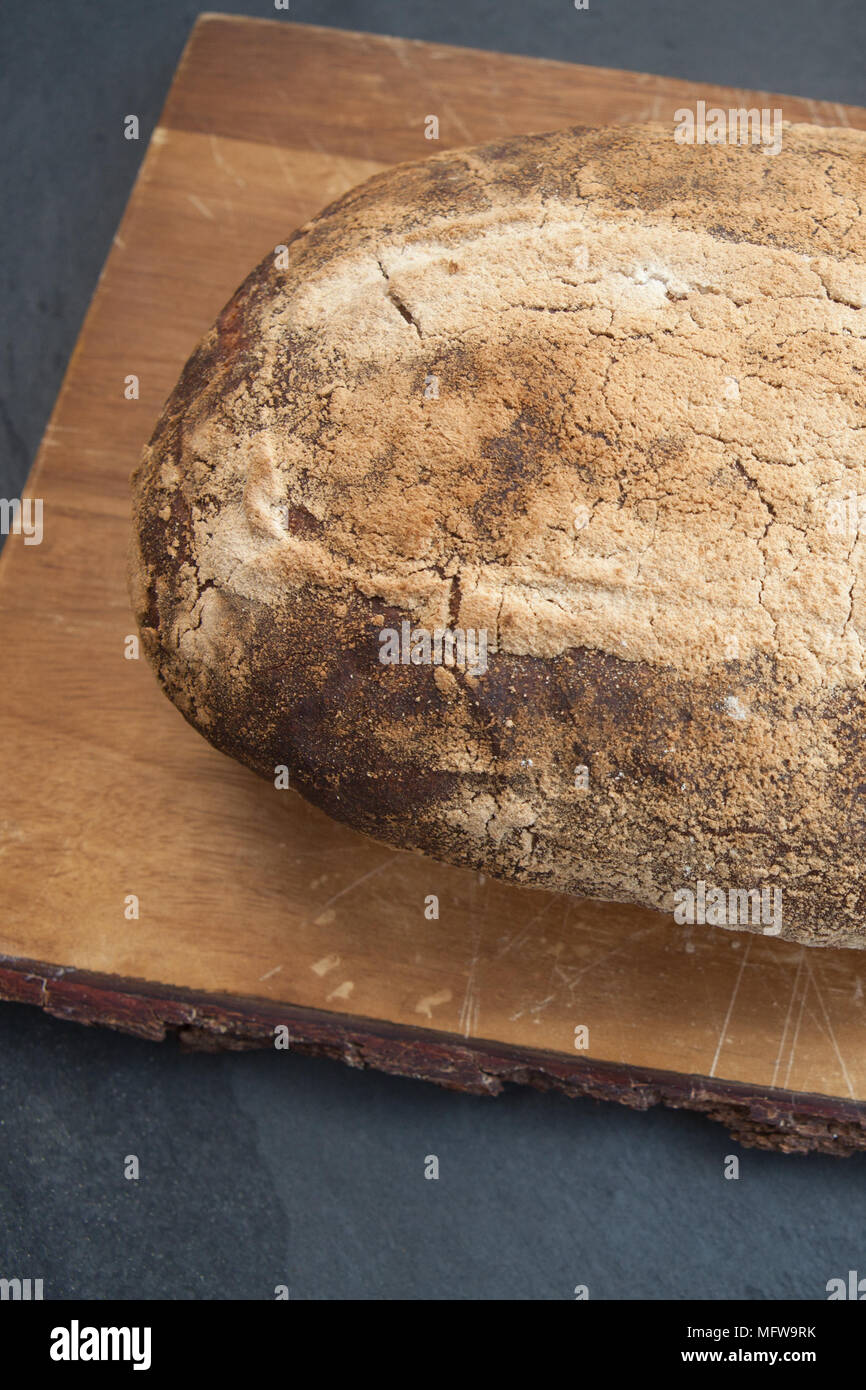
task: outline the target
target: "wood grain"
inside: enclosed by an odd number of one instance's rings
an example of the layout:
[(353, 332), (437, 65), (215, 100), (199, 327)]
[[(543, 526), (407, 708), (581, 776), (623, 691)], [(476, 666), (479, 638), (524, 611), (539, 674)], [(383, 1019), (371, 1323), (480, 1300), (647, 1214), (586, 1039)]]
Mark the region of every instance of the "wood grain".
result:
[[(442, 147), (565, 124), (672, 118), (674, 109), (702, 98), (722, 105), (780, 105), (786, 118), (866, 127), (866, 111), (761, 94), (725, 91), (664, 79), (292, 25), (204, 16), (194, 30), (104, 271), (26, 491), (44, 500), (45, 535), (39, 547), (10, 536), (0, 559), (0, 644), (6, 654), (0, 712), (6, 771), (0, 823), (0, 995), (153, 1036), (267, 1045), (276, 1019), (289, 1020), (300, 1047), (485, 1092), (517, 1079), (639, 1104), (660, 1102), (702, 1109), (727, 1122), (744, 1141), (841, 1152), (866, 1145), (865, 955), (817, 950), (705, 928), (680, 928), (659, 914), (518, 889), (374, 844), (329, 821), (290, 792), (278, 792), (212, 750), (164, 699), (144, 661), (124, 659), (124, 640), (134, 631), (125, 588), (129, 473), (190, 350), (252, 264), (322, 206), (377, 169)], [(440, 118), (439, 146), (423, 138), (426, 115)], [(139, 400), (123, 398), (128, 374), (140, 378)], [(574, 1049), (578, 1025), (589, 1027), (589, 1049)], [(124, 916), (128, 894), (141, 903), (138, 920)], [(424, 916), (429, 894), (439, 897), (439, 919)]]

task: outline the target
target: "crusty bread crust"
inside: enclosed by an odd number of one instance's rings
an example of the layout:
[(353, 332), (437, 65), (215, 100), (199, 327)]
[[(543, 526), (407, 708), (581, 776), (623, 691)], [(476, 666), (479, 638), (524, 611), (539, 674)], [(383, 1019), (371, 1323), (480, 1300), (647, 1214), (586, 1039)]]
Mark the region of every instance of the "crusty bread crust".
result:
[[(300, 229), (290, 241), (287, 268), (271, 253), (240, 288), (188, 363), (133, 477), (135, 510), (131, 589), (145, 648), (168, 695), (210, 742), (266, 776), (285, 763), (294, 786), (325, 811), (375, 838), (530, 885), (671, 910), (680, 885), (783, 889), (783, 936), (811, 944), (866, 945), (863, 543), (858, 531), (827, 524), (840, 499), (866, 497), (866, 257), (864, 243), (865, 136), (853, 131), (788, 126), (777, 157), (758, 146), (683, 146), (661, 127), (578, 129), (445, 154), (373, 177)], [(487, 629), (489, 669), (479, 675), (435, 665), (381, 665), (378, 632), (407, 620), (418, 627)]]

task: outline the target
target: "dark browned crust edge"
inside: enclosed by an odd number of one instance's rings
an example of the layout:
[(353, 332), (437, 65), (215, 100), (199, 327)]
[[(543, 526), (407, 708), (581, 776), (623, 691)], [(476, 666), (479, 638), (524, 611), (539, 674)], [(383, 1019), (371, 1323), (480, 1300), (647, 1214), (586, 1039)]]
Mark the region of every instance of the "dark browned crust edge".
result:
[(51, 1016), (88, 1025), (97, 1024), (155, 1042), (172, 1035), (190, 1051), (243, 1051), (272, 1045), (276, 1026), (288, 1026), (291, 1050), (301, 1055), (327, 1057), (354, 1066), (429, 1081), (449, 1089), (477, 1095), (499, 1095), (508, 1082), (578, 1097), (617, 1102), (642, 1111), (657, 1105), (700, 1112), (724, 1126), (739, 1145), (789, 1153), (817, 1152), (842, 1157), (866, 1149), (866, 1104), (837, 1097), (760, 1087), (751, 1084), (575, 1057), (567, 1060), (554, 1053), (346, 1015), (339, 1015), (250, 996), (238, 997), (174, 988), (146, 981), (80, 971), (35, 961), (0, 957), (0, 1000), (37, 1005)]

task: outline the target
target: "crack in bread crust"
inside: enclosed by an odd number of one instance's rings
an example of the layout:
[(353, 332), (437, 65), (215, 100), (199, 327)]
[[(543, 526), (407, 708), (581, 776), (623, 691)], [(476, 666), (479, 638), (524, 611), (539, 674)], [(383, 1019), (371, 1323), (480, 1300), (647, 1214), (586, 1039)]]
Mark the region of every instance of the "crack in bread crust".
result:
[[(134, 476), (135, 522), (130, 584), (146, 650), (172, 700), (213, 743), (267, 776), (286, 762), (300, 791), (331, 814), (376, 838), (531, 885), (672, 910), (675, 888), (700, 878), (721, 888), (783, 888), (783, 935), (813, 944), (864, 945), (863, 560), (860, 530), (827, 522), (850, 498), (866, 496), (866, 240), (861, 212), (866, 140), (859, 132), (789, 126), (776, 158), (755, 147), (683, 147), (653, 126), (569, 131), (445, 154), (377, 176), (332, 205), (290, 239), (288, 270), (267, 258), (242, 286), (189, 362)], [(486, 629), (490, 656), (485, 674), (379, 663), (378, 631), (405, 621), (422, 628)], [(589, 787), (575, 787), (575, 766), (588, 768)]]

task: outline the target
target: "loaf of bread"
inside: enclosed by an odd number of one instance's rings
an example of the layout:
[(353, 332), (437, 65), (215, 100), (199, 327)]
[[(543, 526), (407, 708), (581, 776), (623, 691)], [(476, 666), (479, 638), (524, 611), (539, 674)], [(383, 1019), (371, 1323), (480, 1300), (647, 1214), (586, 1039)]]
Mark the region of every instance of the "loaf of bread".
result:
[(778, 155), (759, 145), (681, 145), (662, 127), (576, 129), (443, 154), (375, 176), (318, 215), (249, 275), (187, 364), (134, 475), (133, 600), (146, 652), (171, 700), (212, 744), (273, 781), (286, 767), (290, 785), (327, 813), (375, 839), (530, 886), (655, 907), (685, 921), (741, 928), (815, 945), (866, 945), (866, 769), (864, 552), (858, 500), (866, 496), (866, 135), (788, 125)]

